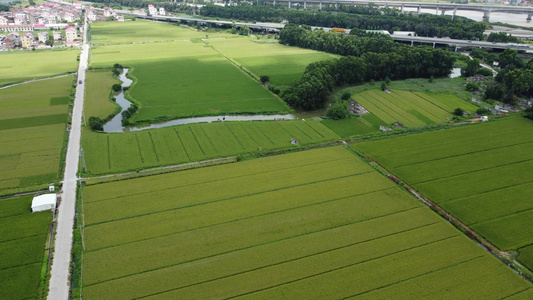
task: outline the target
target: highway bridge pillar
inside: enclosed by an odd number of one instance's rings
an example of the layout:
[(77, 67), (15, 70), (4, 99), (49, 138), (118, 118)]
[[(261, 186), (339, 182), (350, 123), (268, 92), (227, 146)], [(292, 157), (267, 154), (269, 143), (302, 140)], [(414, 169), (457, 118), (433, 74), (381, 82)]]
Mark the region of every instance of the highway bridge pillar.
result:
[(417, 10), (417, 14), (420, 15), (421, 11), (421, 6), (418, 6)]
[(307, 9), (307, 3), (308, 2), (304, 1), (304, 9)]
[(404, 10), (404, 4), (402, 4), (401, 7), (401, 12), (405, 11)]
[(433, 46), (434, 49), (436, 45), (436, 44), (434, 41)]
[(527, 19), (525, 20), (530, 20), (528, 21), (532, 20), (532, 17), (533, 13), (528, 13)]
[(455, 44), (455, 52), (457, 52), (458, 48), (457, 44), (456, 46)]
[(452, 20), (453, 20), (456, 14), (457, 8), (458, 7), (454, 7), (453, 13), (452, 16)]
[(277, 5), (276, 4), (276, 1), (274, 0), (273, 2), (273, 6)]
[(319, 5), (319, 9), (322, 10), (322, 2), (320, 2)]
[(484, 11), (483, 20), (488, 22), (490, 17), (490, 11), (488, 10), (486, 11)]
[(291, 8), (291, 1), (289, 1), (288, 4), (288, 8)]
[(439, 6), (437, 5), (436, 9), (436, 13), (434, 14), (438, 15), (439, 13)]
[(411, 44), (411, 46), (414, 46), (414, 41), (412, 39)]
[(338, 9), (338, 3), (335, 3), (335, 9)]

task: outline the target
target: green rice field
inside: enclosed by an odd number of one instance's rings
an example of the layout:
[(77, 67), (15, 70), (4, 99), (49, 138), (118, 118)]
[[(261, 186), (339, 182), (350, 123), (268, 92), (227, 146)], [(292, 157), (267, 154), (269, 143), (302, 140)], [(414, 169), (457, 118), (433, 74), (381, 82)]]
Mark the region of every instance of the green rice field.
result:
[(233, 65), (224, 57), (202, 42), (196, 43), (188, 41), (182, 42), (98, 47), (93, 50), (92, 62), (94, 66), (110, 66), (116, 62), (133, 69), (128, 74), (135, 79), (135, 83), (126, 94), (140, 104), (140, 111), (132, 117), (134, 122), (148, 122), (194, 116), (240, 113), (286, 113), (290, 111), (289, 107), (281, 100), (246, 74)]
[(365, 114), (365, 115), (338, 120), (327, 119), (320, 122), (342, 137), (345, 138), (352, 136), (362, 135), (374, 133), (379, 132), (380, 125), (386, 126), (389, 125), (385, 123), (380, 119), (372, 114)]
[(468, 112), (472, 113), (476, 111), (478, 107), (452, 95), (436, 95), (419, 92), (413, 92), (398, 90), (392, 90), (390, 94), (379, 90), (369, 90), (364, 92), (352, 95), (352, 99), (360, 104), (384, 122), (388, 124), (393, 124), (396, 120), (407, 127), (417, 127), (434, 124), (443, 123), (449, 118), (453, 117), (452, 112), (459, 107)]
[(258, 153), (278, 149), (285, 149), (298, 146), (291, 145), (291, 138), (297, 139), (301, 145), (306, 145), (337, 140), (340, 137), (317, 121), (265, 121), (261, 122), (251, 121), (203, 123), (177, 126), (151, 130), (113, 134), (94, 133), (87, 129), (83, 132), (82, 145), (85, 155), (88, 172), (94, 174), (114, 173), (134, 170), (165, 165), (177, 164), (248, 153)]
[(113, 113), (118, 106), (110, 101), (110, 95), (112, 92), (112, 85), (116, 83), (120, 83), (120, 80), (115, 79), (112, 72), (106, 71), (97, 71), (95, 72), (88, 72), (86, 75), (85, 87), (84, 114), (87, 120), (92, 116), (99, 117), (104, 119)]
[(221, 298), (284, 299), (395, 298), (477, 298), (492, 299), (531, 294), (532, 286), (437, 215), (343, 147), (330, 147), (192, 170), (87, 186), (83, 189), (84, 231), (85, 251), (83, 255), (81, 295), (72, 295), (85, 299), (208, 299)]
[(230, 37), (235, 36), (230, 34), (221, 32), (203, 32), (181, 26), (178, 26), (174, 23), (148, 21), (137, 19), (136, 21), (120, 22), (93, 22), (91, 25), (91, 43), (95, 45), (110, 44), (139, 43), (168, 41), (198, 39), (205, 39), (207, 34), (210, 38)]
[(23, 196), (25, 197), (6, 199), (0, 199), (0, 287), (0, 299), (38, 299), (40, 294), (39, 289), (41, 274), (51, 215), (50, 211), (31, 213), (31, 206), (32, 196)]
[(300, 79), (306, 68), (310, 63), (323, 60), (332, 59), (338, 56), (323, 52), (282, 45), (278, 43), (264, 43), (254, 42), (249, 39), (221, 39), (206, 41), (211, 45), (224, 54), (249, 70), (257, 76), (266, 75), (270, 77), (271, 83), (277, 86), (281, 86), (288, 85)]
[(355, 148), (374, 159), (390, 171), (466, 224), (502, 250), (517, 250), (521, 253), (518, 259), (533, 271), (533, 234), (531, 223), (533, 216), (533, 202), (531, 198), (533, 187), (533, 156), (531, 150), (533, 143), (533, 121), (517, 116), (515, 117), (463, 127), (354, 144)]
[(63, 147), (63, 141), (68, 110), (69, 98), (73, 82), (72, 75), (60, 78), (38, 81), (20, 85), (0, 90), (0, 151), (0, 192), (11, 189), (49, 183), (57, 181), (61, 151)]
[(62, 51), (47, 51), (25, 52), (16, 52), (12, 53), (8, 52), (0, 53), (0, 61), (2, 62), (0, 66), (0, 86), (16, 83), (28, 80), (53, 76), (73, 72), (77, 70), (77, 63), (76, 58), (79, 53), (77, 50), (66, 50)]

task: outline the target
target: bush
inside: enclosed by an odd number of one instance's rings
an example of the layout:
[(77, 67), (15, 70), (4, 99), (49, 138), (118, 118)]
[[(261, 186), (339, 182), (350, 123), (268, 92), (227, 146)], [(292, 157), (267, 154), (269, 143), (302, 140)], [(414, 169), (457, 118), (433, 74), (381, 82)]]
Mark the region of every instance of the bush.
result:
[(524, 112), (524, 117), (528, 118), (529, 119), (533, 120), (533, 107), (531, 107), (527, 108)]
[(483, 76), (491, 76), (491, 77), (493, 76), (493, 72), (490, 70), (486, 68), (481, 68), (478, 70), (478, 74), (479, 74)]
[(486, 108), (482, 107), (483, 108), (479, 108), (476, 112), (476, 114), (481, 115), (488, 115), (492, 114), (490, 110)]
[(388, 90), (387, 89), (387, 84), (384, 82), (382, 82), (381, 87), (382, 91)]
[(101, 118), (92, 116), (94, 117), (92, 117), (89, 118), (89, 124), (91, 129), (97, 131), (103, 131), (103, 128), (104, 122)]
[(260, 78), (261, 83), (264, 84), (265, 84), (270, 81), (270, 80), (269, 76), (265, 75), (261, 75)]
[(270, 85), (269, 88), (270, 91), (277, 95), (281, 94), (280, 93), (280, 89), (274, 86), (275, 85)]
[(474, 91), (478, 90), (479, 89), (478, 85), (474, 82), (468, 82), (466, 86), (466, 90), (471, 92)]
[(348, 113), (346, 105), (342, 103), (335, 103), (337, 104), (333, 104), (327, 113), (327, 116), (335, 120), (343, 119), (347, 117), (348, 115)]
[(349, 100), (351, 97), (351, 93), (349, 92), (344, 92), (341, 97), (342, 100)]
[(453, 113), (454, 115), (459, 116), (463, 116), (464, 114), (464, 110), (461, 108), (456, 108)]
[(122, 90), (122, 88), (121, 84), (115, 83), (117, 84), (113, 84), (112, 89), (114, 92), (118, 92)]

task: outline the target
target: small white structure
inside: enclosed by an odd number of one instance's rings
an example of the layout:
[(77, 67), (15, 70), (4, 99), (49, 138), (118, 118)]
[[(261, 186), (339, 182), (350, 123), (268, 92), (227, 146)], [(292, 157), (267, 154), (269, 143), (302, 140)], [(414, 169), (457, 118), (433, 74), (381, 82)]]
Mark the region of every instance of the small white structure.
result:
[(57, 201), (57, 194), (53, 193), (55, 194), (45, 194), (33, 197), (31, 208), (32, 208), (32, 212), (38, 212), (48, 210), (55, 210)]
[(159, 10), (159, 15), (164, 16), (166, 15), (164, 7), (160, 7)]
[(154, 6), (150, 4), (149, 6), (148, 4), (148, 11), (149, 15), (156, 16), (157, 14), (157, 10)]
[(489, 120), (488, 116), (481, 116), (480, 120), (483, 121), (481, 122), (488, 121)]

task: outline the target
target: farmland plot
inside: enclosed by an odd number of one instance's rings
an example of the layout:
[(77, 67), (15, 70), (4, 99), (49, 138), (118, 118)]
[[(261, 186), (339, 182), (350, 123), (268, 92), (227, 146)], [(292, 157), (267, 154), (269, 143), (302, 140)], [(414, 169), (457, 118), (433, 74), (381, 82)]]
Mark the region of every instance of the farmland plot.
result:
[(530, 227), (533, 216), (533, 202), (531, 196), (533, 185), (533, 156), (530, 151), (533, 144), (533, 122), (524, 118), (517, 117), (465, 127), (355, 144), (354, 147), (377, 161), (407, 183), (411, 185), (476, 231), (502, 250), (518, 250), (524, 253), (518, 257), (524, 264), (533, 269), (530, 258), (533, 241), (533, 232)]
[(427, 298), (449, 296), (500, 298), (531, 291), (531, 286), (525, 281), (385, 177), (341, 146), (269, 157), (224, 165), (88, 186), (83, 189), (83, 202), (86, 227), (84, 231), (86, 251), (83, 255), (83, 299), (129, 299), (133, 298), (202, 299), (241, 297), (252, 298), (322, 299), (327, 298), (366, 297), (373, 295), (412, 297), (412, 289), (425, 285), (433, 287), (423, 291)]
[(0, 299), (37, 299), (39, 294), (39, 285), (49, 225), (51, 220), (51, 213), (48, 211), (36, 213), (31, 213), (31, 206), (32, 196), (25, 196), (23, 197), (0, 200), (0, 252), (1, 256), (0, 265)]
[(87, 128), (83, 135), (82, 146), (85, 152), (85, 157), (89, 174), (114, 173), (159, 166), (184, 163), (247, 153), (259, 153), (270, 150), (283, 149), (294, 147), (290, 142), (293, 138), (299, 141), (300, 145), (307, 145), (336, 140), (340, 137), (317, 121), (303, 121), (225, 122), (184, 125), (152, 130), (114, 134), (102, 134), (91, 132)]
[(72, 86), (73, 76), (39, 81), (16, 86), (0, 90), (0, 151), (0, 191), (54, 182), (58, 175), (60, 157), (67, 118), (69, 96)]

